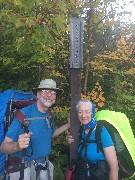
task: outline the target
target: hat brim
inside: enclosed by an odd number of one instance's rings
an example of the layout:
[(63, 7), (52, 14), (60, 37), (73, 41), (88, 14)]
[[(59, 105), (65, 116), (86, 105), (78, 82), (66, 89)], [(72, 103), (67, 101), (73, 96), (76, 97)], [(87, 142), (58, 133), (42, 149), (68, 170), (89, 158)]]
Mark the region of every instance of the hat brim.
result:
[(33, 88), (32, 91), (35, 95), (37, 95), (37, 91), (44, 90), (48, 89), (46, 90), (52, 90), (56, 91), (57, 95), (57, 97), (60, 97), (63, 93), (64, 92), (63, 89), (54, 88), (56, 89), (50, 88)]

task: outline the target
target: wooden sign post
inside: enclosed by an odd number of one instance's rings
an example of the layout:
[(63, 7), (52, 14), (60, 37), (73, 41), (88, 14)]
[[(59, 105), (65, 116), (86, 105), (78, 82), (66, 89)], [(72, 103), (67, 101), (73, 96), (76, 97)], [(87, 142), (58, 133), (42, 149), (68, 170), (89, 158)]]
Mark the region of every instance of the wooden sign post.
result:
[(74, 159), (77, 153), (77, 149), (79, 141), (78, 137), (79, 133), (80, 124), (78, 118), (76, 107), (76, 106), (78, 102), (81, 98), (81, 68), (83, 68), (83, 19), (81, 18), (72, 18), (70, 22), (70, 28), (71, 26), (70, 33), (70, 74), (71, 92), (71, 115), (70, 113), (71, 125), (70, 132), (73, 137), (75, 141), (75, 142), (71, 144), (70, 149), (70, 160), (71, 162), (73, 158)]

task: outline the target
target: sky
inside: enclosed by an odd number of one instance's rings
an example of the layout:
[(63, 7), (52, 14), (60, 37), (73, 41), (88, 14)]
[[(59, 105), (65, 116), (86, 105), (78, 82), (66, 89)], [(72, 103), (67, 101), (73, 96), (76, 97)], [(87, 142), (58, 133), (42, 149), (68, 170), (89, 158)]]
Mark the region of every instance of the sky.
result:
[[(131, 22), (135, 24), (135, 0), (116, 0), (117, 6), (116, 4), (117, 8), (117, 12), (120, 13), (118, 12), (123, 12), (124, 14), (120, 16), (121, 21), (129, 23), (127, 22)], [(128, 12), (131, 14), (126, 13)]]

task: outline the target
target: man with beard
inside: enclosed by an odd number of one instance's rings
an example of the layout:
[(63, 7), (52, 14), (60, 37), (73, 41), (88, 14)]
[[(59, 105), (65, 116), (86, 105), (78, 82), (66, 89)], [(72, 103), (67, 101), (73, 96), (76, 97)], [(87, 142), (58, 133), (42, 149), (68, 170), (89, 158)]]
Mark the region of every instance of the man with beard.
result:
[[(37, 101), (31, 105), (25, 107), (20, 110), (25, 116), (29, 120), (28, 131), (27, 133), (24, 133), (22, 126), (22, 124), (18, 119), (14, 118), (12, 123), (7, 132), (3, 143), (1, 148), (4, 153), (8, 154), (15, 159), (23, 159), (25, 166), (23, 170), (23, 176), (22, 173), (22, 169), (14, 172), (9, 172), (10, 180), (18, 180), (22, 179), (27, 180), (33, 179), (34, 180), (38, 179), (40, 176), (40, 180), (49, 180), (48, 171), (46, 170), (49, 163), (47, 159), (51, 151), (51, 143), (52, 137), (56, 137), (65, 131), (69, 129), (70, 124), (68, 123), (58, 128), (54, 129), (54, 121), (53, 117), (50, 117), (50, 113), (48, 109), (50, 107), (55, 103), (57, 97), (59, 97), (63, 92), (63, 90), (56, 87), (56, 82), (51, 79), (45, 79), (40, 82), (40, 85), (32, 90), (37, 97)], [(22, 153), (25, 148), (25, 152), (26, 156), (24, 158)], [(38, 175), (37, 172), (35, 172), (38, 171)]]

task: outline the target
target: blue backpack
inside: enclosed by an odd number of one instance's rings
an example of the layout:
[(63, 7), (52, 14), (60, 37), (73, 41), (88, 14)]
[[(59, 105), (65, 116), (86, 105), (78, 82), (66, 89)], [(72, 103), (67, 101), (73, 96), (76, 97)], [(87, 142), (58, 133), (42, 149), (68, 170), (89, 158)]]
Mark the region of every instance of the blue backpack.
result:
[[(25, 92), (20, 90), (8, 90), (1, 93), (0, 94), (0, 145), (1, 145), (5, 137), (5, 133), (6, 133), (12, 121), (13, 117), (13, 113), (17, 110), (21, 108), (25, 107), (35, 102), (36, 101), (36, 97), (33, 93), (29, 92)], [(3, 176), (5, 170), (6, 162), (6, 154), (4, 154), (1, 150), (0, 152), (0, 177)]]

